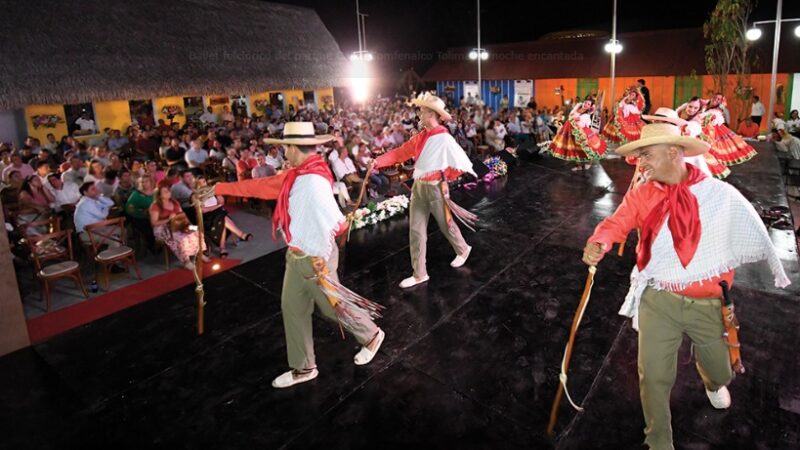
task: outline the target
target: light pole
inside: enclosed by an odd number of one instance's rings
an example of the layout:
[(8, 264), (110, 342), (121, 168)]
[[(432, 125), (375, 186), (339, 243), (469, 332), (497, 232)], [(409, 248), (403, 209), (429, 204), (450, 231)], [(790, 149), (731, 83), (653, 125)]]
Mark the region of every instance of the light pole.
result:
[[(617, 11), (617, 0), (613, 0), (612, 31), (612, 36), (610, 41), (604, 46), (604, 50), (611, 55), (610, 60), (610, 76), (611, 80), (610, 85), (610, 97), (609, 95), (610, 106), (609, 110), (613, 112), (613, 106), (616, 98), (615, 95), (615, 64), (616, 54), (622, 51), (622, 46), (617, 39), (616, 33)], [(603, 104), (598, 107), (602, 110)]]
[[(773, 52), (771, 78), (770, 91), (770, 97), (768, 111), (768, 126), (771, 127), (776, 99), (777, 69), (781, 27), (782, 22), (799, 22), (800, 18), (786, 19), (782, 19), (782, 0), (777, 0), (776, 20), (758, 21), (753, 23), (753, 27), (746, 32), (746, 38), (751, 41), (755, 41), (761, 37), (762, 33), (756, 25), (771, 23), (775, 23), (775, 30), (773, 46)], [(797, 26), (794, 32), (796, 36), (800, 37), (800, 26)]]
[(369, 70), (367, 64), (373, 60), (373, 56), (367, 49), (366, 44), (365, 19), (368, 15), (360, 12), (358, 0), (356, 0), (357, 29), (358, 31), (358, 51), (352, 53), (350, 59), (353, 65), (352, 69), (353, 95), (355, 100), (359, 102), (363, 102), (367, 100), (368, 94)]
[(478, 96), (480, 100), (482, 96), (482, 90), (481, 61), (488, 60), (489, 54), (487, 50), (481, 47), (480, 29), (480, 0), (477, 0), (477, 48), (473, 48), (468, 55), (469, 59), (473, 60), (477, 60), (478, 88)]

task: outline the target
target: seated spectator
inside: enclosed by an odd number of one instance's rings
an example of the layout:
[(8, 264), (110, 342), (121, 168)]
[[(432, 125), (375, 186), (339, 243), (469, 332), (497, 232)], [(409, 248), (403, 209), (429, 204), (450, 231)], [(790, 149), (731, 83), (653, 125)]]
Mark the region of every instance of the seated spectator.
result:
[(55, 199), (53, 195), (44, 185), (40, 177), (36, 175), (30, 175), (25, 179), (20, 188), (19, 193), (19, 207), (18, 220), (22, 222), (31, 222), (49, 217)]
[(137, 160), (131, 160), (131, 166), (130, 171), (131, 173), (132, 183), (136, 186), (140, 177), (145, 173), (144, 165), (141, 161)]
[(189, 145), (191, 145), (189, 149), (185, 154), (185, 160), (187, 165), (190, 169), (195, 168), (200, 168), (204, 166), (209, 157), (208, 153), (201, 147), (199, 140), (192, 140)]
[(191, 169), (186, 169), (181, 172), (180, 179), (177, 183), (171, 185), (171, 198), (175, 201), (179, 202), (181, 206), (190, 218), (191, 219), (193, 210), (192, 205), (191, 198), (193, 194), (193, 187), (195, 184), (195, 172)]
[(103, 196), (110, 199), (113, 199), (113, 196), (118, 184), (118, 172), (110, 168), (104, 169), (103, 179), (95, 183), (98, 189)]
[(150, 160), (145, 163), (144, 167), (145, 171), (144, 173), (149, 176), (153, 179), (156, 185), (162, 181), (166, 176), (164, 171), (158, 169), (158, 165), (155, 160)]
[(120, 130), (112, 130), (108, 142), (108, 148), (112, 151), (119, 154), (119, 153), (126, 154), (130, 151), (130, 142), (126, 136), (122, 136)]
[(33, 167), (37, 166), (40, 162), (46, 162), (49, 168), (55, 170), (58, 166), (58, 162), (56, 158), (50, 150), (45, 148), (41, 148), (35, 160), (31, 163)]
[(239, 160), (238, 155), (236, 150), (231, 148), (227, 152), (227, 154), (222, 163), (223, 170), (226, 174), (226, 181), (237, 181), (238, 177), (237, 172), (238, 164)]
[(256, 156), (256, 166), (251, 171), (251, 178), (262, 178), (276, 175), (277, 173), (274, 167), (267, 163), (266, 158), (264, 154), (259, 152)]
[(248, 179), (252, 178), (251, 173), (252, 169), (256, 166), (257, 162), (252, 156), (251, 152), (248, 150), (242, 150), (240, 158), (236, 165), (236, 170), (237, 178), (239, 181)]
[[(384, 193), (388, 191), (390, 184), (389, 178), (377, 171), (373, 171), (369, 176), (369, 193), (371, 198), (377, 198), (379, 193)], [(358, 173), (363, 179), (367, 174), (368, 165), (374, 160), (368, 146), (362, 146), (356, 159), (356, 164), (358, 167)]]
[(80, 199), (81, 195), (79, 190), (79, 186), (72, 182), (63, 182), (57, 173), (50, 173), (47, 178), (47, 182), (50, 186), (50, 190), (54, 197), (54, 208), (56, 212), (60, 212), (67, 206), (71, 211)]
[(162, 181), (168, 182), (171, 187), (181, 181), (180, 171), (176, 167), (172, 167), (168, 169), (164, 178)]
[[(155, 239), (164, 243), (182, 263), (187, 270), (195, 270), (195, 265), (192, 261), (192, 257), (198, 254), (198, 240), (197, 231), (192, 231), (188, 226), (189, 222), (180, 216), (184, 214), (179, 203), (171, 198), (171, 186), (166, 182), (162, 181), (158, 186), (154, 194), (153, 202), (148, 210), (151, 225)], [(202, 254), (202, 261), (209, 261), (206, 256)], [(202, 250), (206, 251), (205, 242), (202, 242)], [(179, 226), (179, 222), (186, 225), (185, 227)]]
[(46, 161), (35, 161), (35, 174), (42, 180), (40, 181), (46, 182), (48, 176), (51, 171), (50, 166)]
[(170, 141), (170, 146), (166, 149), (164, 153), (164, 157), (169, 167), (176, 167), (180, 170), (187, 168), (189, 168), (185, 161), (185, 151), (181, 148), (180, 148), (178, 139), (172, 138)]
[(779, 124), (776, 131), (781, 139), (775, 142), (776, 148), (778, 151), (787, 152), (792, 159), (800, 160), (800, 138), (794, 136), (787, 132), (785, 124)]
[(146, 130), (139, 133), (135, 140), (133, 156), (134, 159), (145, 160), (153, 160), (159, 153), (159, 146), (160, 142), (158, 138), (155, 137), (151, 131)]
[(83, 179), (84, 183), (89, 182), (95, 183), (105, 179), (105, 174), (104, 167), (101, 162), (96, 160), (92, 160), (89, 166), (89, 172)]
[(800, 115), (797, 110), (791, 110), (789, 118), (786, 122), (786, 131), (796, 137), (800, 137)]
[(741, 121), (737, 130), (737, 134), (738, 134), (745, 138), (756, 138), (759, 133), (759, 125), (753, 121), (751, 117), (748, 117)]
[[(74, 216), (75, 229), (79, 237), (84, 244), (89, 244), (90, 240), (87, 234), (84, 227), (106, 220), (111, 209), (114, 205), (114, 201), (109, 198), (104, 197), (93, 182), (85, 182), (79, 190), (82, 196), (76, 206)], [(97, 245), (106, 245), (109, 247), (115, 247), (120, 246), (118, 242), (101, 237), (99, 237), (100, 241)], [(109, 230), (99, 230), (105, 234), (111, 234)], [(117, 228), (113, 232), (118, 233)]]
[(59, 143), (56, 139), (54, 134), (49, 132), (46, 136), (47, 142), (41, 147), (47, 149), (52, 153), (50, 154), (54, 154), (58, 151)]
[(248, 241), (252, 238), (252, 234), (246, 233), (239, 229), (224, 207), (224, 197), (220, 196), (214, 195), (213, 190), (207, 189), (208, 186), (206, 178), (201, 174), (196, 177), (196, 187), (201, 196), (204, 230), (205, 236), (214, 244), (218, 246), (219, 250), (219, 256), (223, 258), (227, 257), (226, 242), (229, 231), (242, 241)]
[(214, 159), (218, 161), (223, 161), (227, 155), (225, 151), (222, 146), (222, 143), (214, 139), (210, 146), (210, 152), (209, 156)]
[(154, 184), (152, 177), (148, 175), (144, 175), (139, 178), (137, 186), (133, 191), (128, 198), (124, 208), (124, 214), (134, 229), (140, 233), (144, 238), (149, 249), (154, 250), (155, 239), (152, 227), (150, 223), (149, 208), (153, 202)]
[(363, 179), (359, 177), (352, 159), (348, 155), (348, 151), (345, 147), (338, 150), (338, 158), (336, 158), (331, 161), (332, 169), (338, 181), (342, 181), (349, 185), (360, 185), (363, 181)]
[(121, 159), (118, 155), (111, 153), (108, 158), (110, 163), (106, 168), (110, 168), (117, 171), (119, 173), (124, 170), (128, 170), (127, 166), (123, 163)]
[(119, 179), (116, 188), (113, 193), (113, 198), (117, 206), (124, 207), (126, 204), (129, 197), (135, 189), (131, 172), (124, 168), (123, 171), (119, 172)]
[(281, 154), (278, 146), (273, 146), (269, 147), (268, 153), (266, 157), (266, 163), (272, 166), (276, 171), (284, 169), (285, 162), (284, 158)]
[(3, 171), (2, 176), (3, 180), (8, 180), (8, 174), (12, 171), (18, 171), (22, 177), (24, 179), (32, 175), (35, 173), (33, 169), (30, 165), (24, 163), (20, 154), (16, 153), (12, 153), (10, 157), (10, 165), (6, 166)]
[(92, 160), (95, 161), (99, 161), (104, 168), (110, 166), (110, 161), (108, 152), (105, 146), (94, 146), (91, 148)]
[(64, 183), (73, 183), (80, 187), (83, 183), (85, 178), (88, 174), (88, 172), (83, 161), (78, 156), (71, 156), (68, 161), (69, 165), (68, 169), (62, 173), (61, 178)]

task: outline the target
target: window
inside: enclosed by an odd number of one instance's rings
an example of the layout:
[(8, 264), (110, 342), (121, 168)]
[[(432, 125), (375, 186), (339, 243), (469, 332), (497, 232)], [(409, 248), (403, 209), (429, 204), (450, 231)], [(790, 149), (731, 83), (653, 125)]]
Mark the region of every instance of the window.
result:
[(304, 91), (303, 94), (303, 104), (307, 107), (310, 105), (316, 105), (316, 102), (315, 95), (314, 91)]
[(155, 123), (152, 100), (129, 100), (129, 106), (132, 123), (138, 123), (141, 128), (150, 127), (154, 127)]
[(235, 95), (231, 97), (231, 110), (235, 117), (247, 117), (248, 115), (247, 111), (248, 107), (247, 105), (248, 101), (246, 96), (242, 95)]
[(193, 120), (197, 121), (204, 112), (203, 103), (203, 96), (198, 96), (196, 97), (184, 97), (184, 112), (187, 120)]
[(282, 110), (284, 109), (284, 98), (282, 94), (280, 93), (270, 93), (270, 103), (275, 106)]
[(97, 133), (98, 127), (95, 121), (94, 111), (92, 103), (83, 103), (81, 104), (76, 104), (64, 105), (66, 121), (70, 135), (89, 135)]

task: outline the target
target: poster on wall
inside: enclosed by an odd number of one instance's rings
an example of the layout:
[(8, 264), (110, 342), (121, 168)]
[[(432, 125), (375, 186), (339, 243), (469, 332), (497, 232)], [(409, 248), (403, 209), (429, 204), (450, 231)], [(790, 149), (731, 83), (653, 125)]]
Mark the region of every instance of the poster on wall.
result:
[(524, 108), (530, 102), (533, 95), (533, 80), (515, 80), (514, 85), (514, 107)]
[(477, 82), (464, 82), (464, 97), (468, 104), (471, 104), (471, 99), (475, 99), (479, 98), (479, 88)]

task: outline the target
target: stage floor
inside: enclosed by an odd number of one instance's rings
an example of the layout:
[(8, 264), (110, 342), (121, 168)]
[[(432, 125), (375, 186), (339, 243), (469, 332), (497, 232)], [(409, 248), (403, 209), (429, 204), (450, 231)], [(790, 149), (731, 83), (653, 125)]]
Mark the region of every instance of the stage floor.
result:
[[(454, 252), (433, 225), (428, 243), (429, 282), (403, 292), (396, 284), (410, 274), (406, 218), (354, 232), (339, 264), (344, 284), (388, 307), (380, 325), (388, 334), (379, 356), (366, 368), (352, 365), (359, 345), (350, 337), (343, 341), (336, 326), (315, 318), (315, 336), (319, 378), (288, 390), (274, 390), (269, 382), (287, 368), (279, 299), (283, 272), (282, 250), (206, 279), (206, 334), (195, 335), (195, 295), (191, 286), (130, 308), (0, 359), (0, 448), (86, 448), (317, 448), (324, 449), (401, 448), (501, 449), (505, 448), (640, 449), (644, 426), (639, 401), (636, 365), (636, 334), (617, 312), (627, 289), (635, 237), (631, 236), (623, 258), (610, 253), (598, 268), (591, 300), (578, 335), (569, 375), (570, 392), (587, 410), (577, 415), (563, 400), (555, 441), (544, 434), (567, 335), (588, 272), (580, 260), (583, 244), (597, 223), (616, 209), (628, 185), (633, 169), (620, 160), (606, 160), (586, 174), (572, 174), (562, 161), (537, 157), (513, 169), (508, 178), (457, 195), (459, 202), (482, 217), (477, 232), (464, 231), (474, 251), (465, 268), (449, 268)], [(800, 449), (800, 269), (794, 232), (770, 230), (793, 284), (785, 290), (774, 289), (765, 263), (740, 268), (733, 293), (739, 314), (746, 372), (731, 384), (733, 406), (725, 412), (712, 409), (684, 342), (680, 357), (678, 379), (672, 394), (674, 437), (678, 449)], [(787, 204), (776, 157), (768, 145), (759, 145), (760, 156), (734, 169), (729, 181), (758, 207)]]

